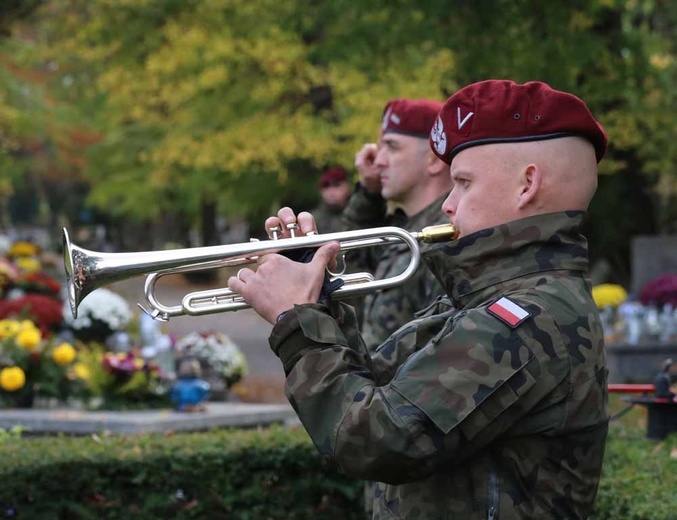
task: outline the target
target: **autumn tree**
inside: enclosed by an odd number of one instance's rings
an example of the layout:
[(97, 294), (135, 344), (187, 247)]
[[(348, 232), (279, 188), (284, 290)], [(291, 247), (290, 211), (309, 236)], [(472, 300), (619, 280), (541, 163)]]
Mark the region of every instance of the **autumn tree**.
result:
[[(89, 0), (50, 0), (38, 11), (29, 24), (39, 39), (23, 57), (22, 67), (53, 65), (47, 92), (53, 104), (47, 115), (78, 130), (76, 134), (101, 137), (88, 143), (79, 168), (92, 187), (89, 203), (121, 218), (150, 222), (174, 214), (185, 228), (201, 222), (207, 230), (215, 215), (247, 215), (259, 220), (281, 204), (308, 205), (314, 196), (315, 176), (327, 165), (341, 163), (349, 167), (360, 144), (376, 138), (383, 105), (390, 97), (425, 97), (445, 99), (461, 85), (494, 76), (522, 81), (538, 79), (583, 97), (608, 131), (611, 143), (589, 222), (593, 258), (608, 257), (621, 277), (628, 275), (628, 238), (634, 234), (675, 229), (675, 167), (675, 3), (664, 0), (607, 0), (577, 1), (501, 0), (449, 1), (376, 0), (366, 3), (343, 0)], [(643, 207), (641, 218), (627, 207)], [(202, 241), (213, 241), (213, 225)]]

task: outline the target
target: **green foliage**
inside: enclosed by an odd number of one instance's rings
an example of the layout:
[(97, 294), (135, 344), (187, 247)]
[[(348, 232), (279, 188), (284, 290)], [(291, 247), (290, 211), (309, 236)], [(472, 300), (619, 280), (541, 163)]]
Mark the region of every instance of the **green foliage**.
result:
[[(627, 275), (629, 235), (674, 230), (677, 225), (677, 147), (676, 142), (677, 78), (676, 42), (677, 8), (675, 2), (648, 0), (594, 0), (590, 1), (488, 0), (450, 4), (441, 0), (352, 2), (345, 0), (326, 2), (255, 0), (143, 0), (50, 0), (27, 20), (34, 38), (26, 38), (23, 31), (0, 45), (0, 56), (13, 56), (0, 65), (0, 136), (0, 149), (7, 149), (27, 132), (51, 144), (48, 160), (70, 165), (62, 171), (84, 175), (92, 188), (89, 203), (115, 216), (147, 221), (172, 210), (190, 225), (200, 222), (202, 204), (218, 203), (224, 216), (265, 216), (285, 203), (308, 208), (315, 196), (314, 178), (329, 163), (350, 166), (361, 144), (376, 139), (382, 108), (391, 97), (427, 97), (444, 100), (461, 85), (486, 78), (505, 77), (521, 82), (538, 79), (583, 97), (608, 131), (611, 145), (601, 173), (642, 179), (622, 186), (629, 195), (622, 205), (608, 203), (614, 185), (593, 203), (592, 256), (622, 259), (614, 267)], [(645, 213), (641, 223), (622, 218), (628, 206), (647, 206), (653, 209)], [(614, 222), (613, 241), (596, 222)], [(41, 71), (37, 84), (15, 73)], [(21, 170), (12, 156), (9, 171)]]
[[(308, 519), (357, 519), (363, 516), (362, 483), (342, 476), (323, 461), (303, 430), (273, 427), (262, 430), (218, 430), (200, 433), (166, 435), (98, 436), (75, 438), (20, 438), (18, 431), (0, 435), (0, 504), (13, 507), (25, 518), (115, 519), (131, 517), (141, 519), (169, 518)], [(677, 460), (674, 455), (677, 445), (677, 434), (660, 443), (645, 439), (645, 420), (642, 409), (636, 409), (611, 426), (597, 503), (592, 520), (671, 520), (677, 507)]]
[(0, 428), (0, 444), (10, 441), (15, 441), (21, 439), (22, 434), (24, 430), (19, 426), (13, 426), (7, 429), (3, 428)]
[(645, 429), (630, 429), (612, 428), (607, 447), (605, 463), (596, 506), (595, 520), (645, 520), (672, 519), (677, 506), (677, 496), (675, 492), (677, 484), (677, 459), (674, 454), (677, 449), (677, 436), (673, 435), (664, 442), (658, 443), (645, 439)]
[(0, 504), (15, 507), (22, 518), (114, 519), (119, 518), (151, 519), (162, 518), (315, 519), (356, 519), (362, 517), (361, 485), (341, 476), (321, 461), (304, 431), (273, 428), (260, 431), (217, 431), (196, 434), (74, 438), (47, 438), (12, 440), (0, 444), (0, 476), (6, 484), (0, 488)]

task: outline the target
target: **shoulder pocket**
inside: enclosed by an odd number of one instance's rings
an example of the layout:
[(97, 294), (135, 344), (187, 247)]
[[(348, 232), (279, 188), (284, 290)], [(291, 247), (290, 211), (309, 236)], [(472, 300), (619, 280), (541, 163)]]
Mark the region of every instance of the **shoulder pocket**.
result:
[(486, 427), (535, 385), (536, 380), (533, 373), (538, 370), (538, 362), (532, 351), (517, 332), (499, 324), (498, 320), (486, 314), (470, 313), (460, 318), (439, 342), (432, 342), (409, 358), (402, 366), (390, 384), (391, 388), (420, 410), (445, 434), (460, 425), (464, 434), (471, 438), (479, 431)]

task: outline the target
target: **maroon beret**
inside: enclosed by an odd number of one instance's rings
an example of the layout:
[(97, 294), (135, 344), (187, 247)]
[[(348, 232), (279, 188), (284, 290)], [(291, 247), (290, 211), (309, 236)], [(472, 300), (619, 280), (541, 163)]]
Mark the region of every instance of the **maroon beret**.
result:
[(520, 84), (507, 80), (488, 80), (469, 85), (458, 91), (446, 101), (430, 133), (430, 143), (434, 153), (448, 165), (457, 153), (469, 147), (485, 144), (530, 141), (572, 136), (579, 136), (588, 139), (594, 146), (598, 163), (606, 152), (607, 138), (604, 128), (595, 119), (583, 101), (574, 95), (553, 89), (549, 85), (537, 81)]
[(386, 106), (383, 113), (381, 131), (382, 135), (389, 132), (394, 132), (418, 137), (427, 138), (438, 114), (444, 104), (440, 102), (422, 99), (416, 100), (398, 98), (390, 100)]
[(321, 188), (325, 188), (329, 186), (336, 185), (347, 181), (347, 174), (346, 170), (342, 167), (336, 167), (325, 171), (320, 178), (317, 185)]

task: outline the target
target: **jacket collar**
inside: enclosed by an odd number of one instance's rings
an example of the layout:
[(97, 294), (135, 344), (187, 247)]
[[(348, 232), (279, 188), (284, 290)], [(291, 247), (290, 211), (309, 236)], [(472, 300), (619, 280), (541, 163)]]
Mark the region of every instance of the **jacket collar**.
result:
[(434, 201), (416, 214), (409, 216), (400, 208), (396, 208), (393, 213), (391, 219), (390, 224), (410, 230), (419, 231), (427, 226), (436, 223), (445, 217), (442, 211), (442, 204), (449, 194), (445, 194)]
[(556, 270), (586, 271), (588, 266), (587, 257), (587, 241), (580, 231), (584, 213), (580, 210), (539, 215), (518, 220), (476, 232), (444, 245), (432, 248), (423, 254), (423, 258), (428, 267), (445, 288), (447, 293), (457, 307), (463, 307), (472, 304), (479, 298), (484, 299), (499, 295), (508, 281), (529, 275)]

